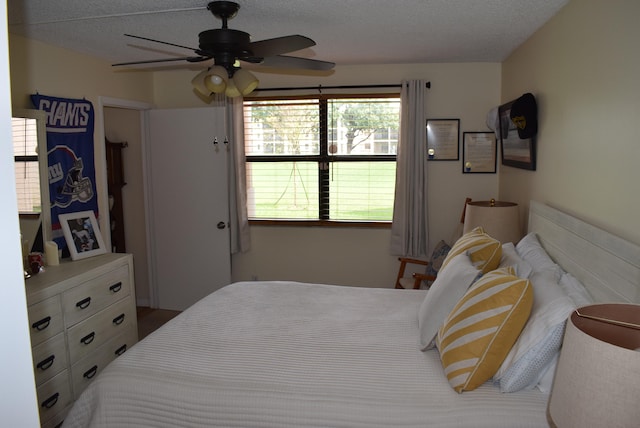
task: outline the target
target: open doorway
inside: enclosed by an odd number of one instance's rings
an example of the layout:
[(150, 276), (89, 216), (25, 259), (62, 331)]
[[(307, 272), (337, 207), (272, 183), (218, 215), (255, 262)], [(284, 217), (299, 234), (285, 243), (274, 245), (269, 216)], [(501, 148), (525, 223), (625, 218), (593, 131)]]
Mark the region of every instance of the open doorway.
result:
[[(105, 146), (105, 154), (109, 151), (106, 141), (120, 145), (119, 154), (119, 162), (121, 170), (115, 173), (120, 176), (118, 203), (121, 212), (115, 216), (110, 210), (110, 221), (108, 227), (110, 235), (109, 241), (113, 251), (123, 251), (133, 254), (134, 264), (136, 301), (138, 306), (153, 307), (153, 289), (150, 277), (146, 208), (144, 146), (145, 141), (144, 122), (144, 111), (152, 107), (148, 105), (124, 100), (101, 98), (98, 111), (102, 118), (103, 139)], [(108, 158), (105, 164), (107, 168), (113, 168), (113, 160)], [(114, 201), (111, 197), (107, 206), (114, 207)], [(111, 194), (113, 189), (109, 189)]]

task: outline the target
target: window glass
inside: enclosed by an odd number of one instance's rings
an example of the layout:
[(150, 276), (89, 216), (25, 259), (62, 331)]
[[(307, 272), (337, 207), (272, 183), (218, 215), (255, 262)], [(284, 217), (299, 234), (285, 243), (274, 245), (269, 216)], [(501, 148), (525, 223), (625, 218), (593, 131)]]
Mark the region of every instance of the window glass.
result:
[(37, 123), (35, 119), (14, 117), (12, 120), (12, 131), (13, 147), (15, 163), (15, 170), (16, 188), (18, 200), (18, 209), (20, 213), (40, 213), (42, 209), (40, 193), (40, 185), (39, 168), (37, 148), (38, 144), (37, 137)]

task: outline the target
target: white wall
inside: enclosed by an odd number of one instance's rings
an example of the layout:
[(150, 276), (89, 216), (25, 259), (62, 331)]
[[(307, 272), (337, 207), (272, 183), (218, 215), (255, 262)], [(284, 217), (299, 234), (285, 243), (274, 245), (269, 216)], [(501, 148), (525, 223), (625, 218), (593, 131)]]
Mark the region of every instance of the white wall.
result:
[(531, 199), (549, 203), (572, 213), (613, 233), (640, 244), (638, 184), (640, 180), (640, 127), (640, 50), (638, 46), (640, 31), (637, 20), (640, 15), (640, 2), (620, 0), (573, 0), (508, 59), (503, 66), (503, 101), (508, 101), (525, 92), (532, 92), (537, 96), (539, 110), (538, 169), (534, 172), (505, 167), (500, 172), (500, 196), (526, 204)]
[(0, 270), (2, 274), (2, 297), (0, 301), (0, 334), (3, 350), (0, 360), (0, 377), (2, 381), (2, 391), (0, 403), (0, 415), (2, 415), (2, 425), (6, 426), (31, 428), (39, 426), (38, 410), (33, 372), (25, 290), (22, 266), (20, 236), (15, 185), (11, 122), (10, 87), (9, 83), (7, 27), (6, 22), (6, 2), (0, 6), (0, 61), (3, 65), (0, 69), (0, 142), (0, 191), (3, 201), (0, 205)]
[[(399, 264), (389, 251), (390, 229), (281, 227), (275, 226), (251, 226), (252, 251), (232, 257), (232, 280), (269, 279), (294, 279), (302, 281), (325, 282), (380, 287), (392, 287)], [(474, 63), (470, 64), (414, 64), (337, 67), (334, 74), (329, 77), (283, 75), (254, 71), (262, 88), (312, 86), (384, 84), (398, 84), (404, 79), (429, 79), (432, 85), (427, 97), (427, 114), (429, 118), (459, 118), (461, 122), (461, 139), (463, 131), (486, 131), (486, 113), (500, 102), (501, 64)], [(469, 196), (476, 200), (498, 197), (498, 174), (462, 174), (461, 162), (429, 162), (429, 192), (430, 244), (432, 248), (441, 238), (449, 242), (457, 227), (465, 198)], [(197, 71), (168, 71), (154, 73), (156, 105), (160, 107), (192, 107), (204, 104), (192, 91), (190, 81)]]

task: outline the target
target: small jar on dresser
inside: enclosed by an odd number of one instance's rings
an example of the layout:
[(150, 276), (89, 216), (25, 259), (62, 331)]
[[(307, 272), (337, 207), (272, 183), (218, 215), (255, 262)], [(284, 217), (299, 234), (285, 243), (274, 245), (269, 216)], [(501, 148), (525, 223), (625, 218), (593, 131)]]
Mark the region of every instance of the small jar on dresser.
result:
[(107, 364), (133, 346), (138, 341), (132, 254), (109, 253), (76, 261), (64, 261), (57, 266), (47, 266), (44, 271), (25, 281), (26, 287), (30, 333), (40, 418), (43, 427), (54, 427), (60, 424), (74, 401), (86, 387)]

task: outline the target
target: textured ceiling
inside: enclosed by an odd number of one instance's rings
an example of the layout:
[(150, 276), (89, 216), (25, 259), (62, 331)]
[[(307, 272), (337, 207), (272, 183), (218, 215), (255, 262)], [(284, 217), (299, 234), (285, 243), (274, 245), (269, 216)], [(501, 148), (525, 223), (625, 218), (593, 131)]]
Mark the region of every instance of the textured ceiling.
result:
[[(294, 34), (304, 35), (316, 40), (317, 46), (288, 55), (331, 61), (339, 65), (362, 64), (451, 62), (500, 62), (562, 8), (569, 0), (237, 0), (241, 7), (237, 17), (229, 21), (229, 28), (250, 32), (253, 41)], [(189, 50), (123, 37), (127, 33), (196, 48), (200, 31), (220, 27), (222, 23), (206, 10), (207, 0), (8, 0), (9, 32), (105, 59), (111, 62), (119, 62), (177, 57), (191, 55)], [(170, 63), (162, 67), (177, 67), (176, 63)]]

